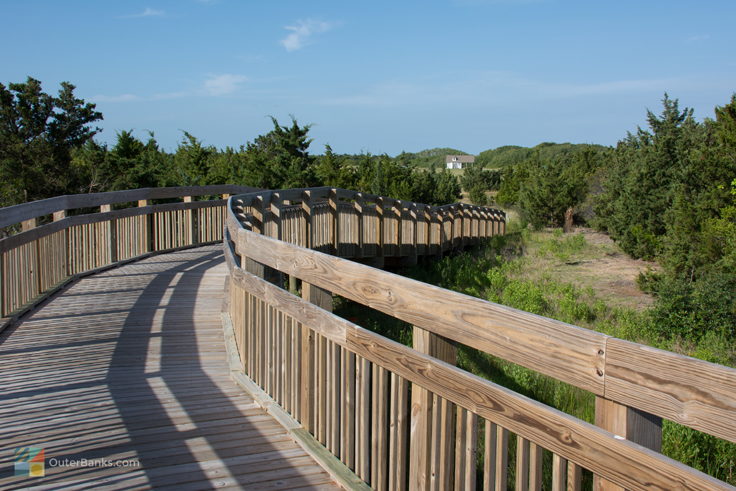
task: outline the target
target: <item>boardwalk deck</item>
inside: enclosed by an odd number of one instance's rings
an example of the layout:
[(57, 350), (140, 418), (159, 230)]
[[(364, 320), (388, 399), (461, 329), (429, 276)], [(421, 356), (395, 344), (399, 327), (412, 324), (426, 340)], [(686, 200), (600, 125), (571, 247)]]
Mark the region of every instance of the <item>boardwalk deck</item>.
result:
[[(336, 488), (328, 475), (291, 439), (285, 430), (229, 379), (220, 316), (224, 278), (227, 271), (218, 245), (156, 256), (80, 280), (13, 329), (0, 335), (0, 489), (36, 487), (54, 489), (162, 489), (168, 487), (179, 489), (241, 488), (253, 489)], [(31, 446), (45, 449), (45, 477), (14, 477), (14, 448)], [(140, 467), (79, 466), (82, 460), (140, 462)]]

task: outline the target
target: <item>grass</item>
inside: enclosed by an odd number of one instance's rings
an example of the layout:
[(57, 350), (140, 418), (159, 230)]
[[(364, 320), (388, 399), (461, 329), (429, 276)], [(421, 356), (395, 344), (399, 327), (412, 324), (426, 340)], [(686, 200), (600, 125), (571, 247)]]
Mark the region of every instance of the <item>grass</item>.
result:
[[(556, 231), (533, 232), (510, 227), (507, 236), (493, 238), (487, 247), (424, 264), (401, 272), (418, 280), (625, 339), (731, 366), (736, 366), (736, 351), (732, 342), (717, 335), (707, 335), (696, 341), (676, 338), (665, 339), (656, 334), (652, 326), (644, 294), (636, 290), (633, 300), (625, 297), (626, 290), (621, 291), (621, 275), (610, 271), (627, 269), (631, 288), (636, 289), (635, 278), (638, 269), (653, 266), (627, 259), (611, 242), (594, 235), (581, 233), (569, 235)], [(590, 423), (594, 423), (594, 396), (590, 393), (517, 365), (465, 346), (459, 346), (457, 366)], [(666, 420), (663, 424), (663, 454), (732, 484), (736, 484), (736, 445)], [(337, 303), (337, 312), (364, 326), (407, 345), (411, 345), (411, 325), (364, 307), (342, 300)], [(590, 487), (590, 475), (586, 474), (585, 481)], [(618, 290), (608, 284), (617, 281)]]

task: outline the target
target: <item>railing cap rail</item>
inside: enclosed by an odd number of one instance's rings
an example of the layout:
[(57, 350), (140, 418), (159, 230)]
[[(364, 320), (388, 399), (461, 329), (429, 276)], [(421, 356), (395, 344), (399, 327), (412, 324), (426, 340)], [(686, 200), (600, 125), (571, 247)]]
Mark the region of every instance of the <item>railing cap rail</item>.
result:
[(227, 184), (223, 185), (193, 186), (164, 187), (160, 188), (145, 188), (95, 193), (66, 195), (0, 208), (0, 229), (31, 219), (52, 214), (59, 211), (80, 208), (94, 207), (103, 205), (152, 199), (163, 199), (187, 196), (197, 196), (213, 194), (231, 194), (256, 191), (260, 188), (236, 185)]

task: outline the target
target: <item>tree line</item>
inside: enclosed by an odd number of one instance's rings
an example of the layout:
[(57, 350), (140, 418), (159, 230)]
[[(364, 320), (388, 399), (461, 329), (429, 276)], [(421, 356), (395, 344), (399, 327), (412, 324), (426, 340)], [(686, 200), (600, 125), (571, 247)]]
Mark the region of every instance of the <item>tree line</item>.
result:
[(101, 131), (95, 124), (104, 118), (94, 105), (74, 97), (74, 85), (64, 82), (56, 96), (45, 93), (39, 81), (29, 77), (25, 83), (0, 84), (0, 205), (5, 206), (65, 194), (96, 192), (147, 187), (220, 184), (226, 183), (246, 185), (270, 189), (306, 187), (326, 185), (352, 189), (430, 204), (444, 204), (457, 201), (461, 197), (458, 179), (443, 169), (423, 168), (403, 156), (392, 158), (386, 155), (338, 155), (327, 145), (323, 155), (310, 155), (309, 125), (300, 125), (293, 117), (290, 124), (283, 125), (272, 117), (273, 129), (236, 148), (228, 147), (223, 150), (207, 145), (186, 131), (174, 152), (168, 152), (161, 148), (152, 132), (143, 141), (126, 130), (117, 133), (115, 143), (109, 146), (96, 141), (93, 137)]
[(715, 108), (715, 117), (698, 122), (689, 108), (680, 109), (679, 101), (665, 94), (659, 115), (647, 110), (647, 127), (629, 133), (614, 147), (582, 146), (550, 156), (536, 150), (523, 160), (502, 169), (497, 199), (500, 204), (518, 208), (524, 220), (534, 227), (558, 227), (564, 224), (566, 211), (578, 222), (606, 232), (632, 257), (658, 261), (661, 269), (641, 275), (640, 286), (655, 295), (654, 324), (663, 336), (699, 337), (706, 335), (723, 335), (736, 339), (736, 94), (727, 104)]

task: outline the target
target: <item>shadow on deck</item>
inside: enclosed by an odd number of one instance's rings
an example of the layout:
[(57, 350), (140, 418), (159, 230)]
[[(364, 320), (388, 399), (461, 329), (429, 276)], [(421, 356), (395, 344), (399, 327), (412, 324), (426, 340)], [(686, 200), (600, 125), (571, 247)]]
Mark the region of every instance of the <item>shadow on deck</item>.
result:
[[(0, 337), (0, 440), (4, 444), (0, 454), (0, 489), (36, 487), (59, 489), (86, 488), (138, 489), (143, 488), (209, 489), (216, 488), (281, 489), (335, 487), (330, 478), (290, 437), (285, 430), (229, 379), (220, 314), (226, 270), (219, 245), (156, 256), (80, 280)], [(14, 476), (14, 451), (16, 447), (39, 447), (45, 450), (45, 477)]]

